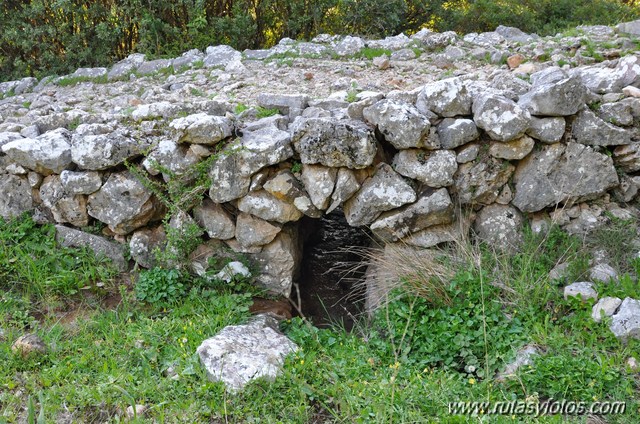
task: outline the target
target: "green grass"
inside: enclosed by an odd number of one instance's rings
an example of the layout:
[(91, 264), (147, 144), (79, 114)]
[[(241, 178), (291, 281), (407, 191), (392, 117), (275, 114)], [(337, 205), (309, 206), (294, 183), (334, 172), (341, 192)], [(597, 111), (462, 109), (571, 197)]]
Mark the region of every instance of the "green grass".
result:
[(4, 94), (0, 94), (0, 100), (1, 100), (15, 96), (15, 91), (13, 88), (11, 89), (5, 93)]
[(586, 40), (585, 45), (585, 51), (583, 52), (583, 56), (589, 57), (593, 58), (596, 62), (602, 62), (605, 58), (597, 51), (598, 45), (594, 42), (590, 40)]
[(344, 100), (350, 103), (356, 102), (357, 100), (358, 91), (357, 90), (352, 88), (353, 89), (348, 90), (346, 95)]
[(195, 96), (201, 97), (205, 97), (206, 95), (203, 91), (197, 88), (192, 87), (191, 89), (190, 87), (190, 93)]
[(634, 271), (635, 258), (640, 247), (636, 243), (636, 229), (638, 225), (637, 219), (630, 219), (624, 220), (608, 214), (607, 218), (609, 222), (593, 231), (589, 238), (592, 244), (600, 247), (606, 251), (609, 265), (613, 266), (617, 270), (622, 273)]
[(261, 118), (263, 118), (273, 116), (279, 113), (279, 110), (275, 108), (266, 108), (259, 106), (255, 109), (257, 110), (256, 117), (260, 119)]
[(192, 69), (196, 70), (204, 68), (204, 60), (198, 60), (194, 62), (193, 62), (191, 66)]
[(114, 279), (115, 272), (106, 260), (97, 259), (88, 250), (61, 249), (55, 241), (55, 228), (51, 225), (37, 226), (29, 216), (7, 222), (0, 218), (0, 284), (5, 287), (17, 288), (25, 295), (40, 299), (52, 296), (66, 296), (76, 294), (81, 288), (94, 286), (97, 282), (108, 283)]
[(59, 78), (55, 83), (60, 87), (65, 87), (74, 86), (80, 83), (86, 82), (90, 82), (98, 84), (107, 84), (108, 80), (106, 75), (97, 77), (77, 76), (67, 76)]
[(242, 103), (238, 103), (240, 104), (237, 104), (234, 110), (234, 114), (235, 112), (236, 116), (250, 108), (248, 106)]
[(360, 52), (355, 55), (355, 58), (365, 58), (371, 60), (376, 57), (386, 55), (390, 57), (392, 52), (388, 49), (380, 48), (376, 48), (364, 47)]
[(69, 123), (68, 128), (69, 130), (73, 131), (78, 128), (78, 127), (81, 123), (80, 117), (76, 117)]
[[(545, 277), (557, 262), (569, 261), (575, 279), (583, 273), (587, 258), (583, 241), (553, 229), (545, 237), (526, 232), (522, 253), (509, 257), (485, 247), (464, 243), (415, 264), (416, 271), (400, 278), (390, 302), (370, 321), (362, 320), (350, 334), (339, 327), (318, 330), (298, 318), (282, 323), (282, 329), (301, 349), (287, 359), (282, 373), (274, 383), (255, 381), (239, 394), (231, 394), (219, 383), (209, 382), (195, 352), (200, 343), (226, 326), (246, 321), (252, 294), (243, 286), (212, 285), (182, 275), (176, 299), (154, 291), (150, 285), (176, 285), (178, 280), (167, 271), (148, 271), (148, 285), (140, 288), (159, 298), (139, 300), (130, 286), (117, 283), (107, 263), (95, 259), (87, 252), (60, 248), (55, 243), (51, 226), (37, 227), (27, 218), (0, 223), (0, 326), (6, 333), (0, 341), (0, 423), (42, 419), (53, 423), (65, 416), (73, 422), (122, 422), (121, 411), (131, 404), (147, 404), (149, 411), (134, 422), (234, 422), (263, 423), (350, 422), (559, 423), (567, 420), (558, 416), (540, 418), (520, 416), (469, 417), (448, 414), (449, 401), (493, 401), (561, 399), (581, 401), (627, 401), (627, 415), (606, 417), (608, 423), (628, 423), (638, 410), (638, 380), (624, 365), (629, 355), (640, 359), (640, 345), (636, 340), (623, 345), (609, 332), (606, 321), (596, 325), (590, 318), (591, 304), (563, 300), (561, 286)], [(504, 384), (491, 377), (526, 343), (534, 343), (545, 353)], [(37, 332), (50, 348), (45, 355), (23, 357), (11, 353), (11, 342), (26, 332)], [(598, 286), (602, 295), (638, 295), (637, 266), (631, 266), (619, 285)], [(613, 223), (614, 234), (625, 238), (632, 226)], [(111, 282), (101, 291), (79, 289), (99, 281)], [(436, 281), (432, 272), (448, 265), (453, 270)], [(571, 417), (570, 422), (587, 423), (584, 417)]]

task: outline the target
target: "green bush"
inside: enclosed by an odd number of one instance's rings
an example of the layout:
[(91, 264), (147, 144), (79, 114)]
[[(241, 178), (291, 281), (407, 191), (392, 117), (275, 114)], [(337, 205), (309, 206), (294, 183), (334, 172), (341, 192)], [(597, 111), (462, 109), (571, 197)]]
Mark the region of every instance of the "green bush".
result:
[(141, 272), (135, 286), (136, 298), (140, 301), (152, 304), (163, 303), (174, 303), (180, 299), (186, 294), (185, 279), (179, 270), (173, 269), (155, 268)]
[(502, 304), (495, 289), (479, 281), (480, 276), (470, 272), (459, 272), (452, 281), (448, 291), (453, 300), (449, 306), (433, 307), (425, 298), (408, 295), (397, 298), (388, 304), (387, 310), (376, 317), (376, 326), (391, 339), (393, 345), (401, 352), (401, 356), (410, 362), (426, 368), (440, 367), (485, 378), (494, 374), (513, 353), (519, 342), (524, 343), (524, 330), (519, 317), (507, 318), (502, 309)]

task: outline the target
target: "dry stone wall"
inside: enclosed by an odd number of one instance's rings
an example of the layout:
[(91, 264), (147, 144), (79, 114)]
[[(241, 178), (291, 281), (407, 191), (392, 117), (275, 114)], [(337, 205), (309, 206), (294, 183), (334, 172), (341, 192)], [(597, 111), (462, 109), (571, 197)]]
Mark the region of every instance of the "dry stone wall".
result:
[[(634, 205), (640, 181), (640, 56), (631, 53), (602, 65), (529, 67), (530, 73), (514, 73), (506, 64), (490, 79), (465, 74), (450, 76), (403, 91), (384, 92), (361, 90), (316, 99), (305, 93), (273, 93), (265, 86), (255, 100), (260, 107), (276, 109), (278, 113), (261, 119), (226, 102), (207, 99), (192, 102), (136, 101), (128, 116), (58, 110), (54, 103), (34, 122), (0, 119), (0, 215), (6, 219), (31, 210), (38, 221), (57, 223), (60, 241), (70, 245), (89, 244), (113, 259), (122, 270), (128, 266), (117, 251), (127, 245), (134, 261), (146, 268), (155, 265), (154, 249), (166, 247), (168, 230), (180, 231), (194, 222), (201, 229), (193, 235), (202, 241), (190, 257), (191, 271), (204, 274), (212, 255), (228, 255), (228, 249), (248, 256), (259, 268), (258, 282), (275, 293), (289, 295), (302, 258), (299, 224), (304, 216), (316, 218), (341, 208), (350, 226), (368, 226), (380, 240), (424, 249), (453, 239), (462, 211), (470, 211), (475, 235), (501, 248), (516, 249), (525, 217), (537, 232), (553, 221), (573, 232), (587, 232), (605, 219), (604, 211), (623, 218), (637, 212)], [(194, 50), (171, 62), (175, 68), (203, 61), (205, 65), (242, 70), (245, 58), (259, 59), (260, 52), (240, 53), (223, 46), (207, 48), (206, 55)], [(197, 183), (193, 170), (198, 169), (212, 181), (200, 199), (175, 206), (167, 203), (172, 194), (153, 191), (168, 181), (180, 179), (183, 199)], [(423, 33), (414, 38), (401, 36), (367, 42), (400, 52), (414, 42), (443, 44), (455, 48), (456, 34)], [(364, 41), (356, 37), (296, 44), (296, 49), (332, 49), (341, 57), (364, 49)], [(110, 69), (78, 70), (79, 75), (116, 77), (136, 69), (165, 65), (133, 56)], [(463, 37), (465, 41), (488, 46), (503, 35), (497, 32)], [(102, 237), (79, 231), (98, 222), (105, 226)], [(169, 210), (173, 214), (165, 229), (160, 223)]]

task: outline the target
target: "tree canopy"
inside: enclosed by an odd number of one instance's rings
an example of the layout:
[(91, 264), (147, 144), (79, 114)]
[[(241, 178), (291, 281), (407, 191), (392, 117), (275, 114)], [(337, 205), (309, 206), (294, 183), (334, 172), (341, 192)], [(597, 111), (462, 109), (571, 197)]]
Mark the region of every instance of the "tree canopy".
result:
[(0, 80), (69, 72), (79, 67), (107, 65), (134, 52), (146, 53), (150, 57), (175, 56), (191, 48), (205, 49), (208, 45), (227, 44), (239, 49), (269, 47), (283, 37), (309, 39), (320, 33), (355, 34), (373, 37), (415, 32), (424, 27), (439, 31), (452, 30), (462, 33), (494, 30), (497, 25), (515, 26), (525, 31), (546, 35), (580, 24), (611, 24), (640, 17), (639, 0), (316, 0), (155, 0), (8, 0), (0, 4)]

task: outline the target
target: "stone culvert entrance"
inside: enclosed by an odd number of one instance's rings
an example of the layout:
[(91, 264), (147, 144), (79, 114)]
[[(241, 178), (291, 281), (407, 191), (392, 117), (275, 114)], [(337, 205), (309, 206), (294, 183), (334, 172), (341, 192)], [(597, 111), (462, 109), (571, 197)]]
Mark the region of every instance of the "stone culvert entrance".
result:
[(318, 219), (303, 219), (299, 224), (304, 245), (298, 281), (292, 288), (291, 300), (298, 305), (301, 314), (312, 321), (314, 325), (321, 327), (336, 323), (350, 330), (361, 313), (364, 300), (364, 272), (367, 265), (361, 264), (362, 258), (355, 249), (362, 247), (368, 247), (373, 239), (367, 230), (349, 226), (341, 210), (337, 210)]

